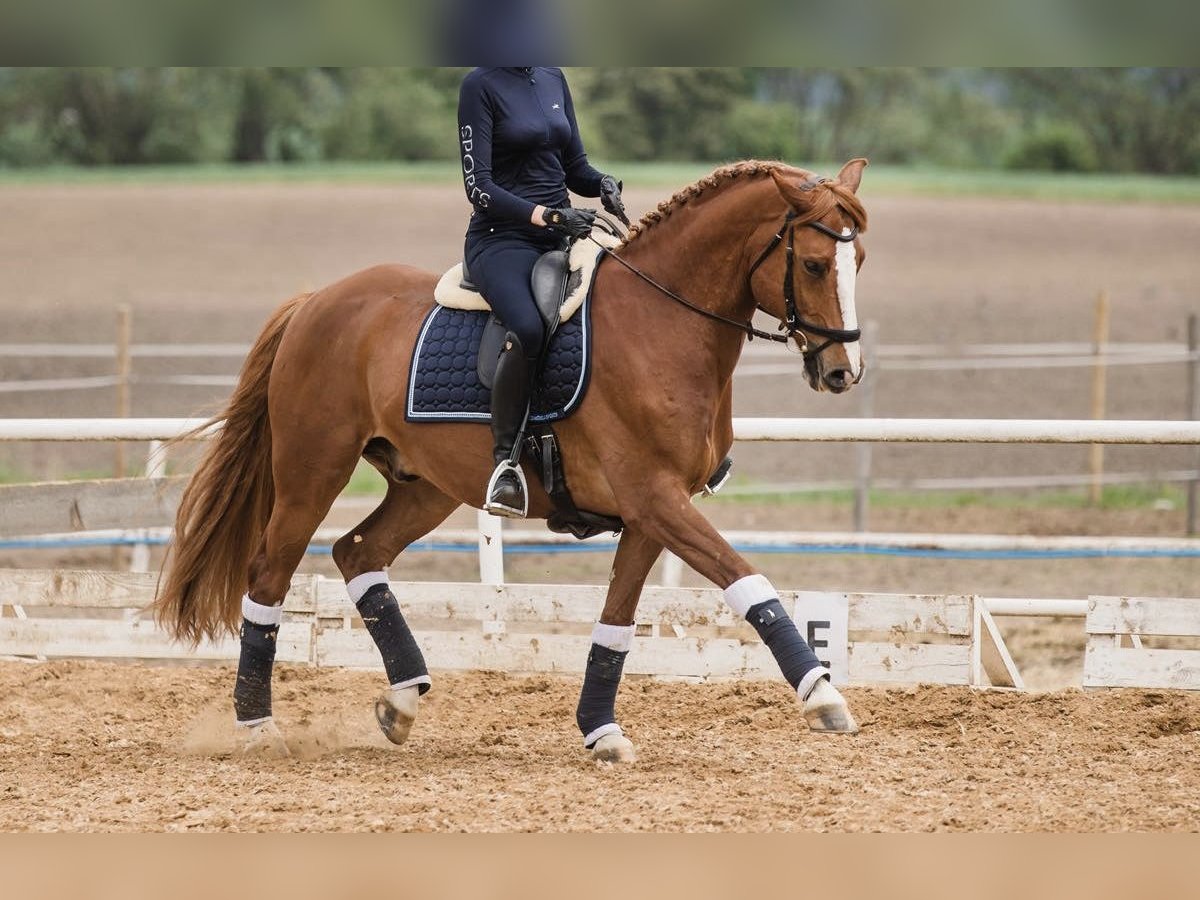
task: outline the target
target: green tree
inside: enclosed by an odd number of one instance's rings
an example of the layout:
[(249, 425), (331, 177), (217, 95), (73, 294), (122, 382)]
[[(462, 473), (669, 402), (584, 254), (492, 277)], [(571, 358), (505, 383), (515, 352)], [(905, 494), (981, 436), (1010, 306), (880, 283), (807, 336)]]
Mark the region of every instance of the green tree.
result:
[(1010, 94), (1007, 101), (1022, 111), (1027, 136), (1067, 122), (1088, 138), (1099, 168), (1109, 171), (1142, 171), (1169, 174), (1200, 174), (1200, 69), (1174, 68), (1091, 68), (1043, 69), (1023, 68), (1003, 71)]
[(314, 161), (325, 157), (322, 137), (330, 120), (335, 116), (341, 99), (333, 73), (317, 68), (247, 68), (233, 70), (240, 91), (233, 131), (232, 159), (237, 162), (288, 161)]
[(596, 155), (622, 159), (719, 159), (727, 152), (723, 120), (739, 97), (747, 95), (751, 85), (741, 69), (659, 67), (655, 68), (574, 70), (569, 75), (578, 116), (588, 124), (588, 145)]
[(233, 91), (229, 75), (222, 70), (89, 68), (5, 70), (0, 85), (0, 161), (14, 164), (65, 161), (88, 165), (131, 164), (154, 162), (212, 162), (228, 157)]
[(325, 148), (330, 158), (359, 159), (454, 159), (458, 152), (456, 133), (458, 84), (462, 72), (449, 73), (435, 69), (365, 68), (346, 72), (340, 84), (344, 101), (324, 131)]

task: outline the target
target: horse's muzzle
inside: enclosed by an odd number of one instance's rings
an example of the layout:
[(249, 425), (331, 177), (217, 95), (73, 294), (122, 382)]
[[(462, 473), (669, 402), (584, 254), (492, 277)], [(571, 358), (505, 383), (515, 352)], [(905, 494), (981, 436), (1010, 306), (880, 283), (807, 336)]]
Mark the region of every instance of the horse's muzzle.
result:
[(853, 374), (849, 368), (844, 368), (839, 367), (830, 369), (823, 374), (823, 381), (826, 388), (833, 393), (837, 394), (844, 392), (854, 385), (855, 381)]

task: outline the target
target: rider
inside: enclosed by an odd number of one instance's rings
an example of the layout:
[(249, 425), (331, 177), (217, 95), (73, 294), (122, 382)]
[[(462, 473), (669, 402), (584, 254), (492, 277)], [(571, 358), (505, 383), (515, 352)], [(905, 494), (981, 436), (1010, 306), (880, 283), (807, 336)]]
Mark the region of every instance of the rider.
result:
[(484, 510), (508, 517), (523, 517), (527, 506), (524, 481), (513, 446), (524, 423), (544, 330), (531, 289), (530, 274), (540, 255), (559, 246), (563, 237), (580, 238), (589, 234), (595, 213), (571, 208), (567, 188), (584, 197), (600, 197), (606, 210), (624, 217), (620, 181), (591, 167), (582, 144), (566, 79), (558, 67), (475, 68), (462, 82), (459, 103), (459, 136), (466, 194), (474, 208), (466, 234), (464, 258), (469, 275), (508, 332), (491, 390), (491, 416), (496, 468), (488, 484)]

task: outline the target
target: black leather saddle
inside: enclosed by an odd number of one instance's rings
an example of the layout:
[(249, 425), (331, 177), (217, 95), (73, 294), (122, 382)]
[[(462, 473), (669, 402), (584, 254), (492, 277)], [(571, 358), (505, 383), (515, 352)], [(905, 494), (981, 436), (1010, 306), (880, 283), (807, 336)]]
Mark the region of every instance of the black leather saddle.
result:
[[(544, 326), (544, 336), (538, 359), (543, 358), (560, 320), (560, 311), (570, 288), (569, 253), (565, 247), (543, 253), (535, 264), (531, 274), (531, 288)], [(479, 349), (477, 371), (480, 382), (490, 389), (507, 330), (493, 312), (484, 330)], [(471, 282), (467, 262), (463, 259), (460, 288), (480, 294), (479, 288)]]

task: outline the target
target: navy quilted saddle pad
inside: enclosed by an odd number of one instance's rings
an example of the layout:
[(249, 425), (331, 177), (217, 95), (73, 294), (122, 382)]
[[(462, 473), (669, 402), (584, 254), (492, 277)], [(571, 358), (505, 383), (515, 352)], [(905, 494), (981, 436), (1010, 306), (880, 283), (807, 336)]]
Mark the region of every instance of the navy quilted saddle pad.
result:
[[(489, 316), (487, 312), (460, 310), (435, 305), (423, 324), (412, 358), (406, 413), (407, 421), (490, 422), (490, 390), (480, 383), (477, 373), (479, 343)], [(585, 394), (590, 366), (590, 296), (573, 317), (559, 326), (553, 338), (532, 399), (531, 422), (546, 423), (564, 419), (577, 409)]]

